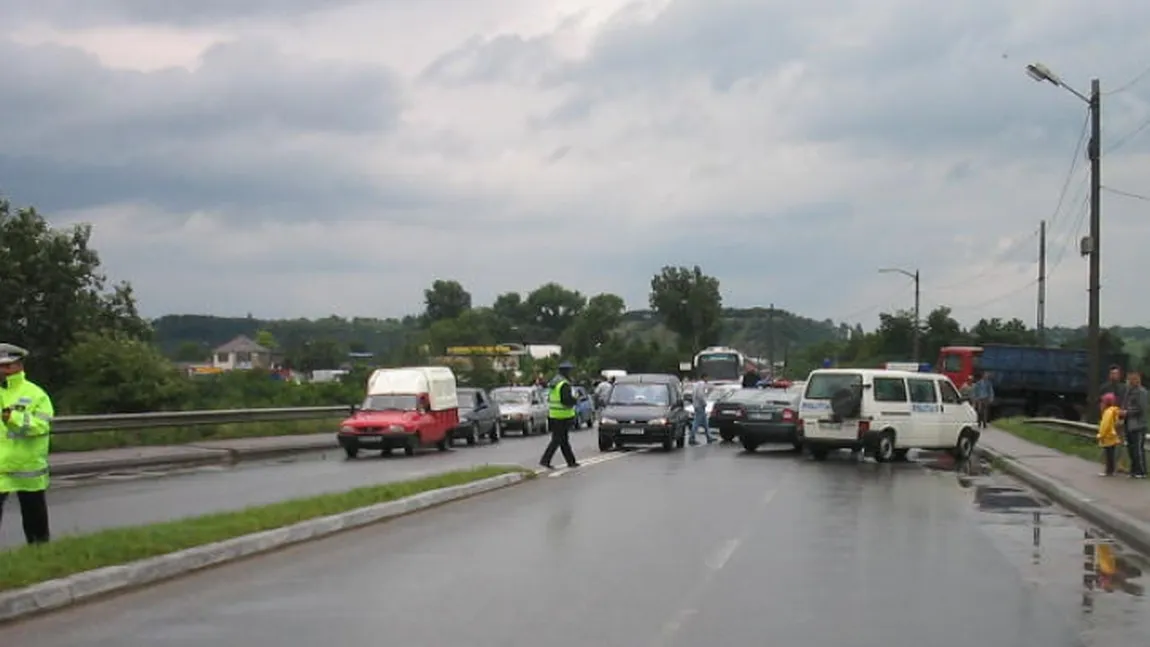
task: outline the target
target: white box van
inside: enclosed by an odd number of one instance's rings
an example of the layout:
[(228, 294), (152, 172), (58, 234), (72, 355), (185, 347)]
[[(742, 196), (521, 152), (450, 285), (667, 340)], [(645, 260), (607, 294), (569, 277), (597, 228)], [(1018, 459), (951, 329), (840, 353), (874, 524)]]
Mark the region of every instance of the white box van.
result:
[(913, 448), (950, 451), (957, 459), (969, 458), (980, 436), (975, 412), (945, 375), (878, 369), (820, 369), (812, 372), (808, 378), (801, 402), (799, 416), (803, 426), (803, 445), (815, 460), (822, 460), (834, 449), (862, 450), (880, 462), (905, 459), (907, 452)]

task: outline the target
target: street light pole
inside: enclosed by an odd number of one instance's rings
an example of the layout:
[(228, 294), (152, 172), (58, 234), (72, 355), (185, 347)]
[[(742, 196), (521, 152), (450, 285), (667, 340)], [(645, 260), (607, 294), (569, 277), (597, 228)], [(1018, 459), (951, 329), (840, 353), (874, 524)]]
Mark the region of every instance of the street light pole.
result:
[(1099, 400), (1099, 391), (1101, 376), (1100, 294), (1101, 184), (1101, 95), (1099, 78), (1092, 79), (1090, 95), (1086, 96), (1068, 85), (1040, 62), (1026, 66), (1026, 73), (1036, 81), (1050, 83), (1066, 90), (1087, 104), (1089, 109), (1091, 137), (1088, 146), (1088, 154), (1090, 161), (1090, 233), (1088, 239), (1083, 241), (1081, 252), (1088, 257), (1089, 272), (1088, 287), (1088, 324), (1087, 341), (1088, 363), (1088, 390), (1086, 411), (1089, 420), (1096, 421), (1098, 412), (1096, 404)]
[(915, 289), (914, 312), (913, 349), (913, 359), (916, 363), (920, 362), (921, 329), (920, 302), (920, 274), (917, 268), (913, 273), (907, 270), (898, 268), (880, 268), (878, 273), (896, 273), (901, 274), (910, 278), (914, 281)]

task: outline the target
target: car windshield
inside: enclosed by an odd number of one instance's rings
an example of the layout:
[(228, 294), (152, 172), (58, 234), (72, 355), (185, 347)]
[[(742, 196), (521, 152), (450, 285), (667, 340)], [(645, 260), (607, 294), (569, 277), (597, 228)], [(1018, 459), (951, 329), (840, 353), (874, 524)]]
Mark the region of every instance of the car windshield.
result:
[(748, 403), (756, 400), (761, 394), (761, 390), (755, 389), (740, 389), (731, 391), (724, 397), (720, 400), (724, 402)]
[(668, 387), (663, 384), (621, 384), (617, 383), (612, 390), (608, 404), (619, 405), (638, 405), (667, 406), (669, 402), (669, 396)]
[(524, 391), (511, 391), (509, 390), (499, 391), (492, 392), (492, 398), (497, 402), (501, 404), (517, 405), (521, 405), (529, 404), (530, 400), (530, 396), (528, 392)]
[(769, 388), (760, 390), (757, 401), (766, 404), (784, 406), (788, 406), (793, 404), (797, 398), (798, 394), (790, 389)]
[(361, 408), (367, 411), (386, 411), (390, 410), (413, 411), (417, 409), (417, 397), (414, 395), (392, 395), (371, 395), (367, 396)]
[(862, 387), (862, 376), (857, 373), (816, 373), (811, 376), (806, 385), (805, 398), (813, 400), (830, 400), (834, 394), (844, 388), (855, 387)]

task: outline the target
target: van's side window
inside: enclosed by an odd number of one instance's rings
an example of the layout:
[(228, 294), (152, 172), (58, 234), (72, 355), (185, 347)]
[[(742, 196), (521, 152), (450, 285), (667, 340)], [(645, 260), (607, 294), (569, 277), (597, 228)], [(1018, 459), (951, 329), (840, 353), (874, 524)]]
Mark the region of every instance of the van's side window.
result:
[(959, 404), (961, 401), (960, 395), (949, 380), (939, 380), (938, 383), (939, 389), (944, 403)]
[(873, 386), (874, 398), (876, 402), (898, 402), (905, 403), (907, 400), (907, 388), (905, 382), (902, 378), (885, 378), (875, 377), (873, 381)]
[(930, 379), (908, 379), (910, 394), (912, 403), (938, 403), (938, 397), (935, 388), (935, 381)]

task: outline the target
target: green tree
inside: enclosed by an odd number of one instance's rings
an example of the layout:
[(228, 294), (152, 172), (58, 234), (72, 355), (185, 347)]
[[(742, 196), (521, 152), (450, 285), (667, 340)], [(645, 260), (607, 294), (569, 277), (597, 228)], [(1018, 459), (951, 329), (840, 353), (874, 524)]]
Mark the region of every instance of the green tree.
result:
[(425, 308), (424, 315), (427, 324), (458, 317), (472, 307), (472, 295), (456, 280), (436, 280), (429, 289), (424, 290), (424, 298)]
[(254, 340), (256, 343), (270, 350), (276, 350), (280, 347), (273, 333), (266, 329), (259, 329), (256, 334)]
[(525, 309), (531, 323), (549, 338), (536, 341), (556, 342), (586, 306), (586, 298), (577, 291), (569, 290), (554, 282), (550, 282), (541, 286), (529, 294), (525, 303)]
[(0, 339), (28, 348), (36, 358), (34, 371), (37, 380), (50, 390), (61, 389), (80, 376), (68, 370), (64, 358), (82, 332), (116, 333), (132, 339), (148, 339), (150, 328), (137, 312), (133, 293), (127, 283), (108, 287), (106, 277), (101, 273), (98, 253), (89, 247), (91, 228), (87, 224), (55, 230), (32, 207), (13, 212), (9, 203), (0, 198)]
[(1015, 318), (1004, 322), (1001, 318), (984, 319), (979, 320), (970, 330), (971, 341), (976, 344), (996, 344), (1029, 345), (1037, 344), (1038, 340), (1036, 331), (1028, 327), (1022, 320)]
[(135, 339), (121, 332), (90, 333), (81, 331), (63, 359), (63, 365), (70, 374), (83, 377), (73, 381), (61, 391), (60, 399), (65, 410), (71, 413), (103, 414), (108, 413), (133, 413), (180, 408), (189, 395), (187, 381), (151, 343)]
[(211, 352), (210, 348), (205, 344), (192, 341), (183, 341), (176, 350), (173, 356), (174, 360), (180, 362), (201, 362), (210, 356)]
[(596, 353), (598, 348), (608, 341), (621, 322), (625, 307), (624, 301), (617, 295), (605, 293), (592, 297), (564, 333), (560, 340), (567, 354), (580, 358), (586, 358)]
[(428, 331), (428, 342), (433, 353), (443, 353), (447, 347), (454, 346), (490, 345), (496, 343), (495, 329), (496, 323), (490, 310), (483, 308), (465, 310), (457, 317), (439, 320), (432, 324)]
[(718, 279), (704, 274), (698, 265), (691, 268), (666, 266), (651, 279), (650, 305), (661, 317), (666, 327), (679, 336), (681, 352), (692, 352), (717, 341), (721, 328), (722, 298)]

